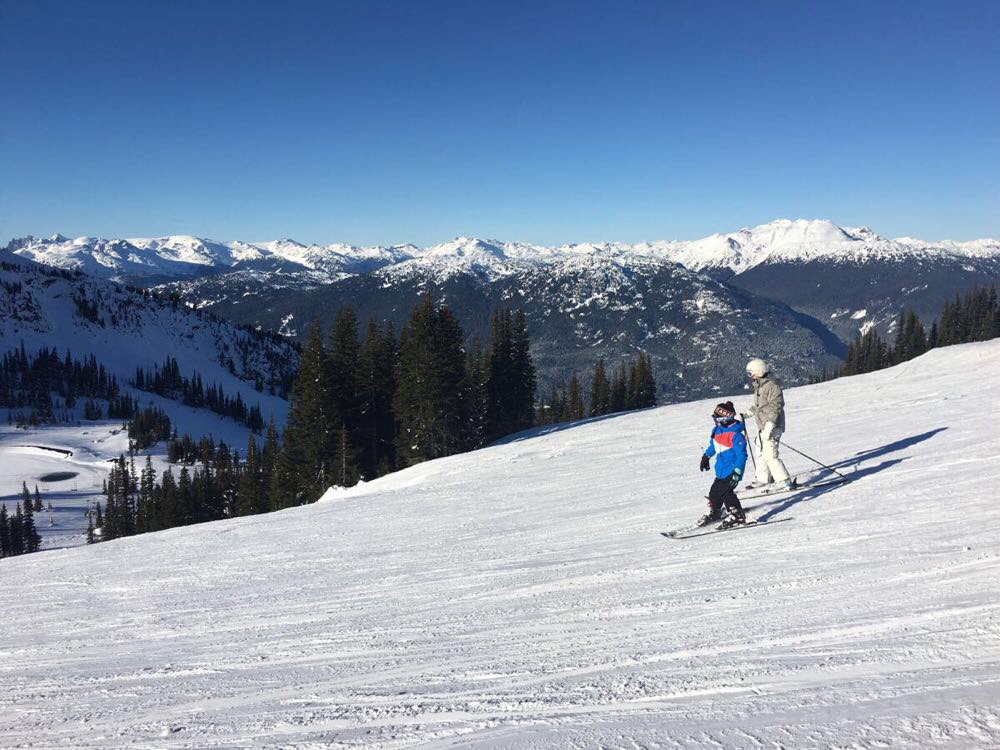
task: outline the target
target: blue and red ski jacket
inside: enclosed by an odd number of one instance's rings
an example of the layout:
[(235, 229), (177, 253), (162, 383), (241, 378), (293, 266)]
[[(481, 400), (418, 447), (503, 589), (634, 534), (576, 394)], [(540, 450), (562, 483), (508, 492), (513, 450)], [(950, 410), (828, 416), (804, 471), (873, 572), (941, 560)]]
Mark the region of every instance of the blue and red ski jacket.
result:
[(728, 426), (716, 426), (711, 433), (710, 442), (705, 454), (709, 457), (716, 456), (715, 465), (715, 473), (717, 478), (727, 478), (737, 469), (742, 475), (747, 459), (747, 444), (742, 423), (736, 422)]

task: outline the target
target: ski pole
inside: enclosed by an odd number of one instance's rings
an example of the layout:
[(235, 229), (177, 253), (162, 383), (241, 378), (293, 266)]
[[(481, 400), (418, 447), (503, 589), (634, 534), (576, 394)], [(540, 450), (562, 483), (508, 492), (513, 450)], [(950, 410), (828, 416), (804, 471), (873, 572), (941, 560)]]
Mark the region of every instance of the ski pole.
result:
[(823, 463), (800, 451), (786, 443), (782, 444), (790, 450), (826, 469), (827, 469), (846, 479), (846, 476), (834, 468)]
[(742, 427), (742, 431), (747, 442), (747, 448), (750, 455), (751, 461), (754, 467), (755, 476), (756, 478), (757, 470), (756, 461), (754, 456), (754, 452), (750, 443), (750, 439), (746, 427), (746, 416), (742, 413), (740, 413)]

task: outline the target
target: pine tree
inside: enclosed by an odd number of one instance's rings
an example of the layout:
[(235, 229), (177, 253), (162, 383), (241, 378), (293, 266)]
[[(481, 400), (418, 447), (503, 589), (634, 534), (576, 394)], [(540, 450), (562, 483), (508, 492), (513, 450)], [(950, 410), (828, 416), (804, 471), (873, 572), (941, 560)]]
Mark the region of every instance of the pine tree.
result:
[(468, 429), (467, 411), (469, 386), (465, 372), (465, 353), (462, 346), (462, 333), (457, 321), (447, 308), (436, 308), (431, 297), (425, 294), (414, 310), (400, 337), (397, 385), (394, 401), (399, 430), (397, 438), (398, 457), (403, 466), (458, 452), (466, 446)]
[(485, 399), (486, 403), (485, 429), (487, 441), (531, 427), (534, 421), (536, 374), (530, 351), (530, 339), (523, 310), (512, 311), (509, 307), (495, 309), (491, 317), (490, 329), (491, 337), (487, 352)]
[(15, 505), (15, 511), (9, 522), (10, 548), (10, 556), (22, 555), (25, 551), (24, 547), (23, 526), (24, 517), (22, 511), (21, 505), (18, 501)]
[(156, 499), (156, 473), (152, 463), (150, 455), (147, 454), (145, 464), (140, 476), (138, 505), (137, 512), (137, 529), (141, 533), (156, 531), (162, 528), (162, 520), (159, 516)]
[(36, 483), (34, 490), (34, 501), (33, 510), (35, 513), (39, 513), (43, 511), (43, 506), (41, 497), (38, 486)]
[(524, 430), (533, 426), (535, 396), (537, 384), (536, 368), (530, 353), (530, 337), (524, 310), (519, 309), (515, 312), (512, 326), (511, 355), (514, 376), (513, 381), (512, 406), (514, 413), (514, 431)]
[[(329, 442), (325, 448), (324, 463), (331, 468), (355, 461), (357, 453), (356, 447), (359, 429), (359, 406), (358, 389), (360, 344), (358, 340), (357, 319), (353, 308), (347, 307), (338, 311), (332, 328), (326, 355), (326, 380), (327, 402), (324, 414), (329, 422)], [(334, 474), (343, 474), (338, 470), (334, 470)], [(346, 449), (346, 456), (340, 453)]]
[(165, 529), (183, 525), (183, 511), (180, 502), (178, 487), (171, 468), (167, 467), (162, 476), (158, 495), (159, 500), (156, 514), (160, 528)]
[(908, 341), (906, 333), (906, 317), (903, 309), (900, 309), (895, 325), (895, 338), (890, 357), (892, 363), (897, 363), (906, 361), (910, 358), (908, 355)]
[(907, 315), (906, 326), (906, 338), (907, 354), (910, 359), (920, 356), (927, 351), (927, 339), (923, 324), (911, 309)]
[(642, 409), (656, 406), (657, 401), (655, 376), (651, 356), (645, 352), (639, 352), (636, 364), (636, 388), (633, 398), (634, 404), (633, 408)]
[(235, 515), (250, 515), (263, 512), (268, 508), (265, 500), (260, 458), (255, 437), (252, 433), (248, 436), (245, 461), (239, 479), (237, 496), (238, 500), (235, 507)]
[(32, 553), (38, 551), (40, 547), (41, 540), (36, 528), (33, 515), (33, 502), (26, 483), (22, 483), (22, 517), (20, 523), (20, 532), (22, 548), (24, 553)]
[(609, 412), (614, 413), (625, 411), (627, 407), (627, 391), (626, 368), (623, 360), (615, 371), (611, 384), (609, 394)]
[(575, 421), (583, 419), (585, 415), (585, 410), (580, 383), (577, 374), (573, 373), (570, 378), (567, 411), (566, 417), (570, 421)]
[(10, 528), (7, 509), (5, 504), (0, 504), (0, 558), (7, 557), (12, 554), (11, 549)]
[(600, 357), (595, 366), (592, 378), (590, 406), (590, 416), (600, 416), (608, 413), (610, 406), (610, 388), (607, 377), (604, 358)]
[(281, 452), (272, 486), (272, 506), (276, 508), (290, 507), (317, 500), (327, 486), (330, 473), (330, 450), (334, 445), (331, 421), (326, 412), (330, 402), (327, 391), (327, 361), (322, 339), (322, 328), (315, 320), (309, 329), (300, 359), (299, 374), (292, 387), (291, 404)]
[(491, 411), (490, 398), (490, 361), (489, 353), (483, 346), (481, 341), (476, 337), (467, 354), (466, 370), (468, 375), (469, 391), (469, 403), (468, 408), (469, 418), (468, 433), (469, 445), (474, 448), (488, 444), (490, 437), (490, 429), (489, 420)]

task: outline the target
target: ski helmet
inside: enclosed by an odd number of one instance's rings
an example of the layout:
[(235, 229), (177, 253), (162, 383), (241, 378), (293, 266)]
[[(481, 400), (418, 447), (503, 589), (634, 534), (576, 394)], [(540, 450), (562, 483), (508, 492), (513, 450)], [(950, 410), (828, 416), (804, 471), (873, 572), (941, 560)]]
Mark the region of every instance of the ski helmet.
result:
[(723, 419), (734, 419), (736, 415), (735, 407), (731, 401), (718, 403), (713, 412), (713, 417)]
[(759, 358), (754, 358), (749, 361), (746, 366), (746, 371), (749, 377), (763, 378), (769, 371), (769, 367), (765, 361)]

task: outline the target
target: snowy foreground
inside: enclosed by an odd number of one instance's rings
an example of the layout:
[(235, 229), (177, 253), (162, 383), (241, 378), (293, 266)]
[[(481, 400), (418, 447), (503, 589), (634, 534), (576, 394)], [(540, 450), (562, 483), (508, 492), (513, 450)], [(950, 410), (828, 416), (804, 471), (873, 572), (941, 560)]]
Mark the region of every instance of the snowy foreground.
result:
[[(280, 514), (180, 529), (89, 547), (51, 551), (0, 562), (0, 746), (56, 747), (658, 747), (994, 747), (1000, 745), (1000, 515), (995, 472), (1000, 456), (994, 413), (1000, 400), (1000, 341), (940, 350), (891, 370), (788, 392), (790, 444), (852, 473), (850, 484), (750, 504), (754, 515), (788, 522), (676, 542), (658, 534), (700, 516), (709, 478), (696, 470), (710, 425), (708, 401), (594, 421), (421, 466)], [(806, 468), (807, 461), (789, 454), (790, 468)]]

